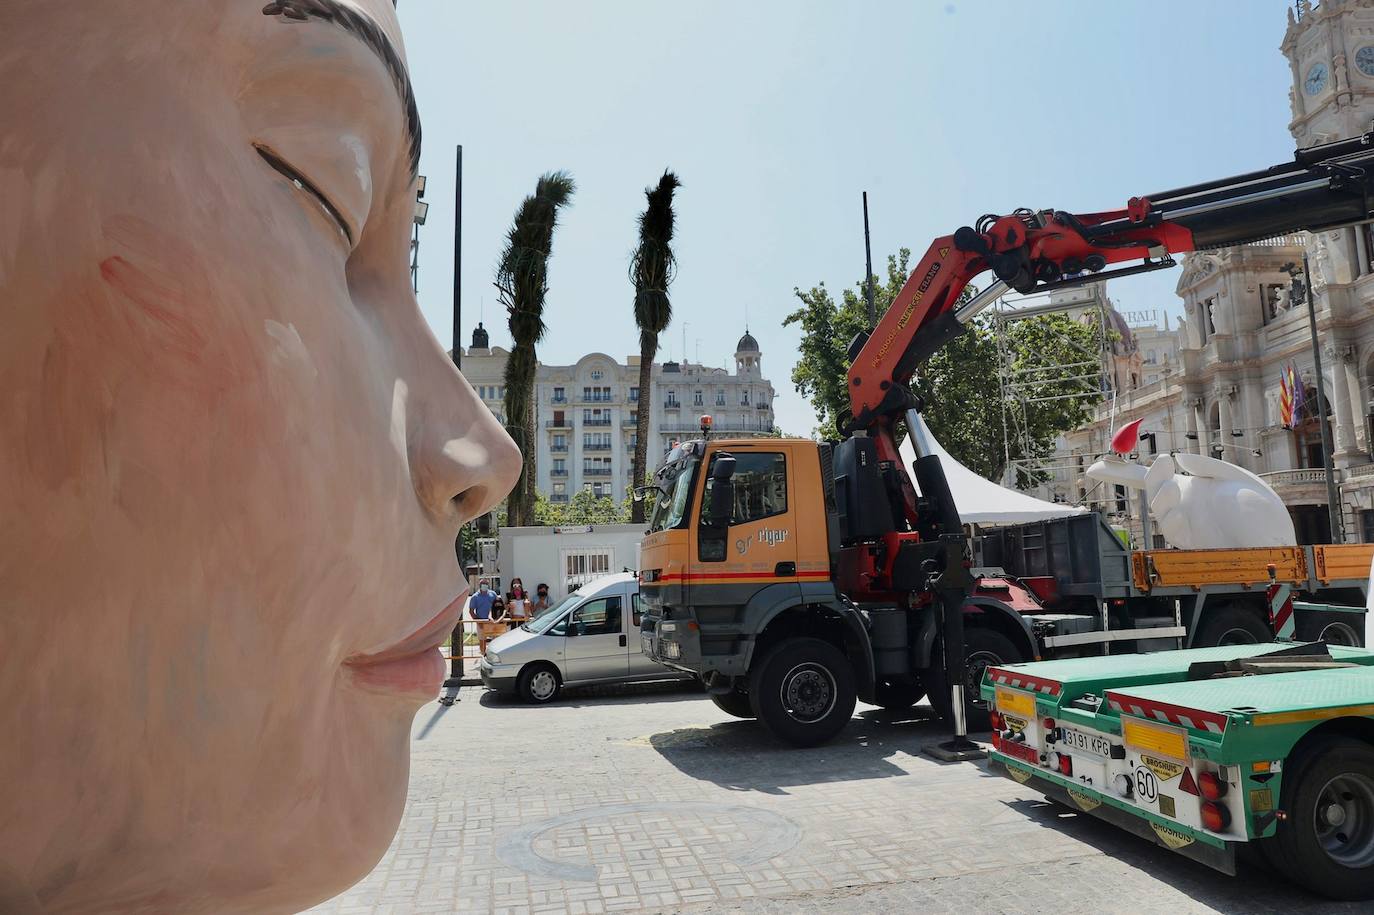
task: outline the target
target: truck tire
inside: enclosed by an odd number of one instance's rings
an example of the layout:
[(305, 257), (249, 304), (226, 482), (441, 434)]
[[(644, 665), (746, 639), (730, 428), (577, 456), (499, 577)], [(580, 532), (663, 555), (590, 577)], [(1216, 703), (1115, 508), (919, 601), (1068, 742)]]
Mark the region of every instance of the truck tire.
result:
[(1270, 859), (1281, 862), (1285, 874), (1314, 893), (1340, 900), (1362, 900), (1374, 897), (1374, 746), (1351, 738), (1332, 736), (1311, 745), (1304, 751), (1300, 762), (1283, 774), (1282, 807), (1289, 815), (1278, 823)]
[(857, 699), (856, 678), (849, 661), (834, 645), (816, 638), (791, 638), (776, 646), (751, 670), (749, 696), (754, 714), (772, 733), (785, 742), (800, 747), (814, 746), (830, 740), (851, 720)]
[[(989, 707), (979, 696), (984, 671), (989, 667), (1023, 662), (1027, 659), (1014, 643), (1001, 632), (983, 627), (970, 627), (965, 629), (965, 716), (968, 733), (981, 732), (990, 730)], [(921, 674), (932, 706), (944, 721), (952, 723), (951, 689), (944, 672), (942, 643), (937, 640), (932, 655), (933, 666)]]
[(534, 663), (527, 666), (522, 670), (517, 682), (517, 692), (524, 701), (531, 704), (543, 704), (555, 701), (561, 690), (561, 681), (557, 669), (550, 663)]
[(917, 704), (925, 695), (925, 691), (921, 684), (917, 682), (907, 684), (899, 683), (880, 683), (876, 685), (873, 704), (886, 709), (899, 711), (908, 709)]
[(1250, 644), (1273, 641), (1274, 634), (1256, 612), (1232, 604), (1228, 604), (1205, 611), (1205, 618), (1192, 643), (1192, 647), (1213, 647), (1221, 645)]
[(751, 719), (755, 717), (749, 696), (737, 690), (733, 689), (723, 694), (710, 694), (710, 698), (717, 707), (728, 714), (738, 718)]

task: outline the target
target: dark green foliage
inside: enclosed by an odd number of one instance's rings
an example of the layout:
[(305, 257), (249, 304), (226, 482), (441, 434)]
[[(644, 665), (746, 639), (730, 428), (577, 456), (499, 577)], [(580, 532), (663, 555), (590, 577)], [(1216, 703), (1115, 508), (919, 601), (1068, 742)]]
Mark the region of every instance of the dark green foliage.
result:
[[(675, 224), (673, 197), (681, 182), (673, 172), (665, 170), (657, 185), (645, 188), (647, 206), (639, 218), (639, 242), (632, 258), (629, 274), (635, 291), (634, 314), (640, 333), (640, 395), (637, 412), (637, 438), (631, 479), (645, 479), (652, 391), (652, 370), (658, 347), (659, 336), (669, 325), (672, 315), (668, 289), (674, 277), (676, 264), (672, 246)], [(637, 523), (644, 521), (644, 502), (632, 504), (632, 518)]]
[(525, 198), (516, 214), (497, 270), (496, 285), (500, 301), (507, 309), (513, 348), (505, 368), (505, 406), (507, 431), (519, 446), (524, 458), (524, 474), (506, 500), (510, 523), (515, 526), (530, 524), (533, 501), (536, 448), (533, 389), (537, 360), (535, 347), (546, 331), (543, 314), (548, 287), (548, 264), (559, 210), (568, 203), (575, 189), (573, 179), (562, 171), (547, 173), (539, 179), (534, 194)]

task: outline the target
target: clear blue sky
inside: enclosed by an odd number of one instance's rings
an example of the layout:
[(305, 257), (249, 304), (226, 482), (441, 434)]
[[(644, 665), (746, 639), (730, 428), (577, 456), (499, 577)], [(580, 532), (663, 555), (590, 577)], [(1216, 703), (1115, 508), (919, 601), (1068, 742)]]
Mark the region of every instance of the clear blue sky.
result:
[[(1287, 63), (1278, 49), (1287, 21), (1282, 0), (1154, 0), (1150, 2), (718, 2), (470, 3), (453, 0), (401, 0), (400, 12), (425, 133), (421, 172), (428, 176), (429, 221), (421, 231), (420, 300), (426, 317), (446, 345), (451, 338), (454, 147), (464, 146), (463, 320), (465, 340), (485, 298), (485, 321), (497, 345), (510, 341), (492, 286), (494, 264), (515, 208), (545, 170), (568, 169), (579, 188), (555, 238), (543, 362), (569, 362), (594, 349), (622, 358), (638, 349), (626, 269), (645, 188), (669, 166), (680, 174), (677, 282), (671, 289), (675, 316), (661, 358), (683, 356), (682, 323), (687, 322), (687, 357), (718, 365), (729, 360), (747, 318), (762, 347), (765, 372), (776, 386), (778, 423), (789, 433), (809, 434), (815, 415), (789, 382), (800, 335), (780, 321), (794, 307), (793, 288), (824, 282), (833, 290), (859, 281), (864, 273), (860, 191), (869, 191), (875, 268), (901, 245), (916, 249), (987, 212), (1005, 213), (1018, 206), (1086, 211), (1124, 206), (1127, 197), (1273, 164), (1291, 157)], [(1109, 291), (1122, 308), (1177, 308), (1175, 270), (1113, 283)]]

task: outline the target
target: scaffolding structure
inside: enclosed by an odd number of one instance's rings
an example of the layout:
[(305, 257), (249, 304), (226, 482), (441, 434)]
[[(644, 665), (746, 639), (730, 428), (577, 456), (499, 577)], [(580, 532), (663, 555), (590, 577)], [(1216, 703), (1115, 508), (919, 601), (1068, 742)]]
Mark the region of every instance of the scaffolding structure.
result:
[[(1054, 293), (1003, 296), (990, 310), (989, 325), (996, 346), (1006, 472), (1004, 484), (1019, 489), (1063, 469), (1073, 474), (1073, 468), (1036, 456), (1030, 431), (1030, 417), (1035, 405), (1051, 401), (1072, 400), (1094, 407), (1105, 400), (1112, 402), (1116, 390), (1113, 323), (1108, 316), (1111, 306), (1103, 284), (1092, 284)], [(1036, 316), (1059, 314), (1092, 327), (1095, 331), (1091, 347), (1049, 328), (1063, 345), (1038, 355), (1024, 352), (1016, 346), (1014, 329), (1018, 323)], [(1061, 387), (1056, 394), (1044, 395), (1041, 385), (1051, 380)], [(1067, 351), (1073, 354), (1069, 361), (1056, 361), (1053, 355)]]

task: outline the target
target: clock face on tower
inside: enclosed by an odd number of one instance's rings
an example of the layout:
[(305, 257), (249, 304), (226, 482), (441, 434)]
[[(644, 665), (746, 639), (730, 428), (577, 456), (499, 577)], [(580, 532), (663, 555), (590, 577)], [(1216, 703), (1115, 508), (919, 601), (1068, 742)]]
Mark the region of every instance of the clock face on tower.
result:
[(1374, 46), (1366, 45), (1358, 50), (1355, 56), (1356, 65), (1360, 72), (1368, 76), (1374, 76)]
[(1308, 71), (1304, 81), (1304, 89), (1307, 95), (1315, 95), (1325, 88), (1327, 81), (1327, 68), (1325, 64), (1320, 62), (1312, 65)]

